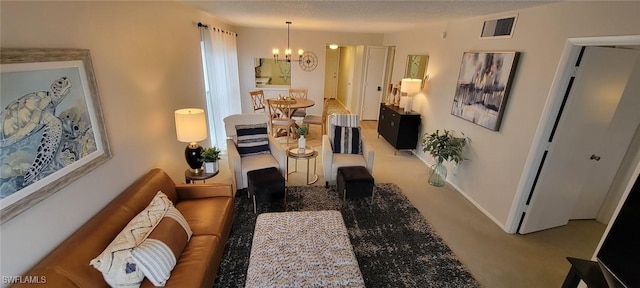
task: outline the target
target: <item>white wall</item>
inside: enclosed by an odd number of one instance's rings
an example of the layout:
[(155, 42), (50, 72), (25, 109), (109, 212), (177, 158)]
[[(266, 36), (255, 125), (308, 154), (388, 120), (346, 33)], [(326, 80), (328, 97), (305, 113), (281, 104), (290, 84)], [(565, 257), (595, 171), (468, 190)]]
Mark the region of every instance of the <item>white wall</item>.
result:
[[(322, 103), (324, 96), (324, 85), (326, 54), (326, 46), (331, 43), (342, 45), (381, 45), (383, 34), (359, 33), (350, 33), (296, 30), (294, 21), (291, 26), (291, 48), (294, 52), (301, 49), (315, 53), (318, 59), (318, 65), (314, 71), (306, 72), (300, 68), (298, 62), (292, 62), (291, 72), (292, 88), (305, 88), (309, 90), (308, 98), (315, 101), (316, 105), (307, 109), (307, 113), (318, 115), (322, 113)], [(249, 92), (256, 89), (254, 78), (254, 59), (259, 57), (264, 58), (274, 57), (271, 52), (274, 47), (282, 51), (287, 47), (287, 28), (283, 20), (282, 29), (264, 29), (248, 27), (239, 27), (235, 29), (238, 34), (237, 42), (240, 85), (240, 89), (242, 100), (242, 112), (247, 113), (252, 113), (252, 106), (250, 101)], [(288, 89), (259, 88), (265, 90), (266, 97), (275, 96), (279, 93), (288, 94)], [(293, 59), (298, 59), (296, 54)]]
[[(462, 163), (457, 170), (450, 166), (448, 180), (506, 231), (505, 227), (524, 168), (527, 157), (567, 38), (593, 36), (640, 34), (640, 2), (566, 2), (517, 11), (519, 15), (512, 39), (480, 40), (479, 36), (485, 16), (434, 25), (401, 33), (385, 34), (384, 45), (397, 47), (392, 81), (396, 82), (401, 79), (407, 54), (428, 54), (430, 58), (427, 72), (431, 77), (428, 91), (416, 97), (413, 108), (422, 114), (422, 133), (433, 132), (437, 129), (450, 129), (464, 132), (471, 140), (466, 156), (471, 160)], [(507, 101), (500, 131), (494, 132), (454, 116), (450, 114), (463, 52), (471, 50), (508, 50), (522, 52), (509, 97)], [(427, 162), (434, 162), (418, 148), (417, 155)]]
[(201, 21), (223, 28), (208, 15), (173, 1), (161, 2), (31, 2), (27, 1), (13, 2), (1, 1), (1, 43), (3, 48), (85, 48), (90, 50), (108, 134), (113, 154), (112, 159), (40, 203), (0, 226), (1, 276), (19, 275), (32, 266), (136, 179), (154, 167), (164, 168), (176, 182), (184, 182), (183, 170), (187, 168), (183, 154), (185, 144), (176, 140), (173, 113), (176, 109), (190, 106), (205, 107), (198, 29), (192, 22)]

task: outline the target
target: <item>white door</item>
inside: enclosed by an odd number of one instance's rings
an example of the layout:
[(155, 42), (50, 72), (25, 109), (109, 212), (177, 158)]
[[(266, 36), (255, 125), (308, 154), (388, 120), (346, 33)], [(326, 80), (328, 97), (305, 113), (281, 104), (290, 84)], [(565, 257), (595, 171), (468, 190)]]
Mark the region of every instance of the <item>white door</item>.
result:
[(386, 47), (367, 47), (366, 62), (363, 90), (362, 113), (362, 120), (377, 120), (384, 87), (384, 77), (387, 49)]
[[(564, 110), (561, 116), (553, 141), (549, 144), (549, 148), (538, 179), (534, 186), (530, 202), (519, 231), (523, 234), (559, 226), (566, 225), (571, 217), (590, 172), (598, 173), (596, 181), (610, 181), (598, 192), (606, 193), (621, 162), (602, 161), (604, 151), (599, 147), (608, 147), (606, 149), (626, 151), (629, 143), (623, 144), (610, 142), (607, 138), (609, 126), (613, 119), (624, 90), (638, 59), (638, 51), (596, 47), (587, 47), (580, 64)], [(594, 169), (595, 165), (604, 166)]]
[(340, 49), (331, 49), (326, 47), (325, 85), (324, 90), (324, 98), (336, 98), (338, 89), (338, 80), (340, 53)]
[[(613, 182), (614, 177), (626, 154), (627, 150), (625, 147), (629, 146), (635, 134), (636, 129), (640, 123), (640, 57), (638, 57), (636, 64), (627, 82), (609, 126), (604, 134), (600, 135), (602, 140), (594, 154), (598, 161), (591, 166), (573, 211), (571, 219), (594, 219), (596, 218)], [(614, 147), (619, 147), (625, 149), (611, 149)]]

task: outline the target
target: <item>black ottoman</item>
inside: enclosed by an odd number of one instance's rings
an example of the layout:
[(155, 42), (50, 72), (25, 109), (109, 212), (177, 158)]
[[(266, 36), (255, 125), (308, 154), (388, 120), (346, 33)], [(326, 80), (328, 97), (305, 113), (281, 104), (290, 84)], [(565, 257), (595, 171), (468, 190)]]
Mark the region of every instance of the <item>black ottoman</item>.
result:
[(373, 195), (374, 179), (365, 167), (359, 166), (350, 166), (346, 167), (339, 167), (337, 171), (337, 190), (339, 194), (342, 194), (343, 200), (369, 197)]
[(285, 199), (286, 204), (285, 180), (277, 168), (273, 167), (250, 171), (247, 173), (248, 185), (248, 189), (249, 196), (253, 198), (254, 209), (254, 213), (257, 213), (256, 202), (271, 202)]

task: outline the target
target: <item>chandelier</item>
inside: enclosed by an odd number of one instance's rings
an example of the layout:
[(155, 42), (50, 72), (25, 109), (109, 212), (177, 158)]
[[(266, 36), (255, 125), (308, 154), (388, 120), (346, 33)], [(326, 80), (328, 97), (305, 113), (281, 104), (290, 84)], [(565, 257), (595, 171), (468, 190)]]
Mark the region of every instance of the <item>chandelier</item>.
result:
[[(287, 27), (287, 47), (285, 50), (285, 61), (289, 62), (292, 61), (300, 61), (299, 59), (297, 60), (292, 60), (290, 45), (290, 25), (293, 23), (290, 21), (286, 21)], [(275, 61), (278, 62), (279, 54), (279, 49), (275, 47), (272, 51), (273, 55)], [(298, 57), (301, 58), (304, 52), (303, 49), (299, 49), (298, 52)]]

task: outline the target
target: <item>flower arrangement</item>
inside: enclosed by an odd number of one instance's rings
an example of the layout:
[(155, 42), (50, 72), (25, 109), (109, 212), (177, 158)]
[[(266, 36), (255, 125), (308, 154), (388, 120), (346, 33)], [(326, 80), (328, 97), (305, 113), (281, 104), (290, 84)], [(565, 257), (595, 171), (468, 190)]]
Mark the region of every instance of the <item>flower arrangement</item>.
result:
[[(453, 161), (457, 164), (466, 159), (463, 156), (463, 149), (469, 140), (467, 137), (456, 137), (453, 135), (454, 131), (444, 130), (444, 134), (440, 134), (439, 130), (436, 130), (435, 133), (430, 134), (426, 133), (425, 134), (421, 141), (423, 148), (423, 152), (429, 152), (431, 156), (435, 158), (440, 163), (447, 161)], [(464, 133), (460, 133), (464, 136)]]

